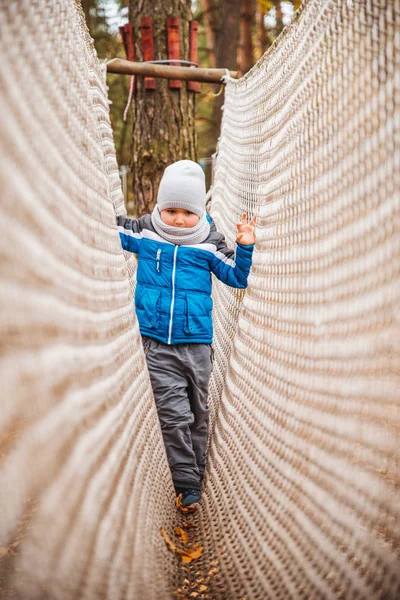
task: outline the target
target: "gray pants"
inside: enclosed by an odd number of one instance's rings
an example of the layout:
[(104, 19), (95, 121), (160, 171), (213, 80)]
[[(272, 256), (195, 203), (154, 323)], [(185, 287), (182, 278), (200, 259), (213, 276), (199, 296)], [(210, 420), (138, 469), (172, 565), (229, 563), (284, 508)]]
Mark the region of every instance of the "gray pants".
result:
[(208, 434), (209, 410), (207, 402), (208, 388), (212, 367), (212, 345), (202, 344), (186, 344), (168, 345), (146, 336), (142, 336), (143, 345), (169, 464), (175, 489), (191, 487), (200, 490), (206, 463)]

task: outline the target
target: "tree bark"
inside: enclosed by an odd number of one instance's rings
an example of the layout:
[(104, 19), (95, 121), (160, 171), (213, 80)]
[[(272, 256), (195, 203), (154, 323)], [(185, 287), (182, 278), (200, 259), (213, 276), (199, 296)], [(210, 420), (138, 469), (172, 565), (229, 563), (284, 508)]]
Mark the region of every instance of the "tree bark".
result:
[(217, 15), (217, 8), (213, 0), (201, 0), (201, 5), (203, 12), (203, 22), (205, 29), (205, 34), (210, 67), (216, 68), (217, 64), (216, 57), (216, 47), (218, 34)]
[(276, 17), (277, 29), (280, 33), (284, 27), (283, 22), (283, 14), (281, 0), (274, 0), (274, 4), (276, 11)]
[(255, 18), (255, 9), (254, 0), (241, 0), (240, 21), (240, 39), (238, 51), (238, 67), (242, 74), (244, 74), (248, 72), (254, 64), (253, 59), (253, 45), (252, 34)]
[(96, 0), (81, 0), (82, 6), (84, 12), (87, 28), (88, 26), (88, 28), (90, 32), (92, 28), (92, 24), (91, 9), (96, 7), (97, 3)]
[[(218, 42), (217, 63), (219, 68), (226, 68), (230, 70), (236, 70), (237, 64), (237, 48), (239, 40), (240, 16), (240, 12), (241, 0), (221, 0), (221, 28), (220, 37)], [(212, 119), (212, 125), (209, 149), (209, 156), (215, 152), (218, 136), (219, 138), (222, 116), (221, 110), (224, 100), (224, 95), (222, 94), (215, 98)]]
[[(145, 90), (143, 77), (137, 77), (133, 106), (132, 158), (130, 166), (132, 173), (134, 198), (138, 217), (152, 211), (156, 202), (159, 181), (166, 166), (177, 160), (184, 159), (197, 160), (195, 125), (195, 100), (193, 92), (187, 92), (185, 83), (180, 89), (170, 89), (168, 80), (156, 79), (156, 90)], [(136, 60), (143, 61), (143, 56), (140, 35), (140, 21), (142, 16), (150, 16), (153, 20), (153, 29), (155, 60), (168, 59), (166, 16), (175, 16), (180, 18), (180, 57), (185, 60), (189, 60), (189, 23), (191, 16), (191, 0), (130, 0), (129, 16), (134, 32)]]
[(256, 57), (258, 61), (263, 55), (267, 48), (270, 44), (267, 36), (264, 22), (265, 16), (265, 10), (259, 5), (257, 9), (256, 16), (256, 45), (257, 55)]

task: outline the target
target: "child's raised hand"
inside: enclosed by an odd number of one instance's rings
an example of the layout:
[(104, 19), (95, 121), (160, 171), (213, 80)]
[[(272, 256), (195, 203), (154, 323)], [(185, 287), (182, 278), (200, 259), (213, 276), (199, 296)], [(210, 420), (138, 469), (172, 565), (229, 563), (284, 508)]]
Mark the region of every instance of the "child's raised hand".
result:
[(236, 240), (238, 244), (239, 243), (243, 245), (251, 245), (255, 243), (255, 229), (256, 219), (255, 215), (249, 223), (247, 220), (247, 213), (243, 213), (241, 219), (241, 221), (236, 224), (238, 233)]

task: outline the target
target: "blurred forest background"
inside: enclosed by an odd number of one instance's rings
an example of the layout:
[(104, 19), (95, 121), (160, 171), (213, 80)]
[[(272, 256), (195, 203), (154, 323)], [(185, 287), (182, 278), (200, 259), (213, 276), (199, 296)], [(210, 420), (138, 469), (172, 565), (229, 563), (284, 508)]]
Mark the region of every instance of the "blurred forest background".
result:
[[(198, 54), (200, 67), (217, 67), (239, 70), (242, 75), (247, 72), (273, 43), (284, 27), (291, 22), (301, 4), (301, 0), (192, 0), (192, 15), (199, 23)], [(129, 0), (81, 0), (87, 23), (100, 60), (108, 60), (115, 57), (126, 58), (119, 27), (129, 21)], [(125, 122), (123, 118), (128, 99), (130, 78), (124, 75), (108, 74), (107, 79), (111, 104), (110, 109), (118, 162), (124, 183), (125, 199), (129, 213), (135, 213), (131, 176), (129, 172), (132, 146), (132, 126), (133, 110), (128, 110)], [(201, 92), (196, 95), (196, 112), (197, 154), (199, 162), (204, 166), (208, 164), (211, 155), (215, 149), (220, 127), (220, 107), (223, 103), (223, 94), (219, 94), (220, 86), (201, 84)], [(154, 5), (161, 4), (163, 0), (153, 0)]]

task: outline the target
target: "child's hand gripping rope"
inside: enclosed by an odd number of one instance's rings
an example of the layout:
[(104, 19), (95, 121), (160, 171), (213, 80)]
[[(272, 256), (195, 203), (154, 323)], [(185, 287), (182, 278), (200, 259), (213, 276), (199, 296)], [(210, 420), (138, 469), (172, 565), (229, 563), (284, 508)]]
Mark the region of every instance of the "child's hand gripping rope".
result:
[(236, 240), (238, 244), (239, 243), (243, 245), (251, 245), (255, 243), (255, 233), (256, 217), (254, 216), (251, 221), (247, 222), (247, 213), (242, 213), (241, 221), (236, 224), (238, 233)]

